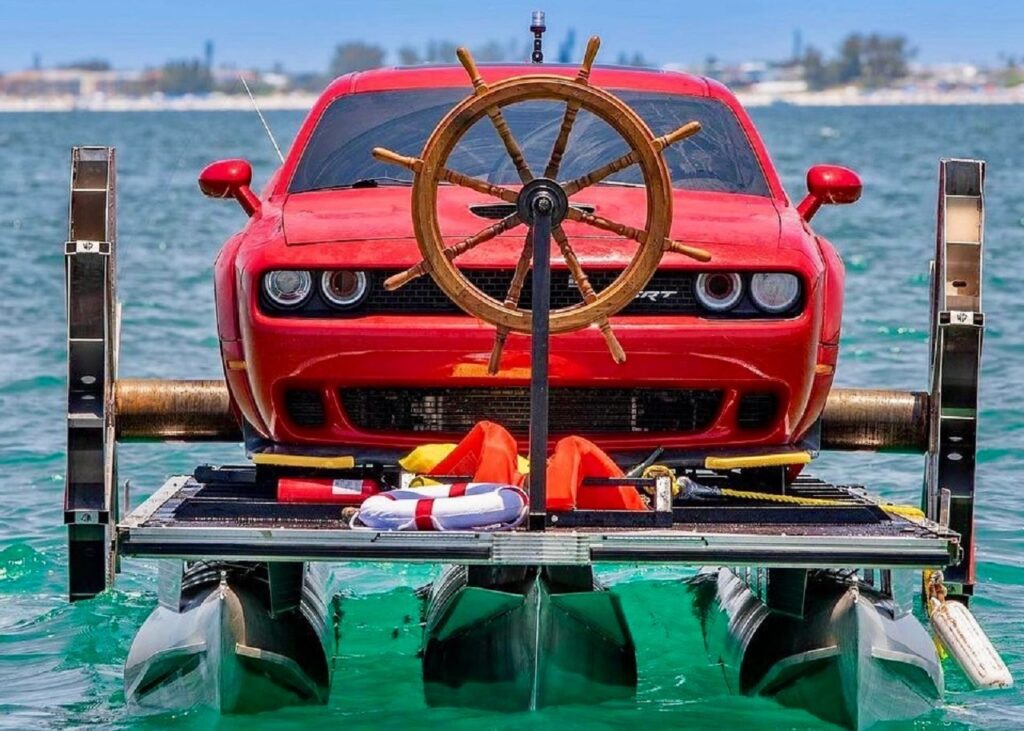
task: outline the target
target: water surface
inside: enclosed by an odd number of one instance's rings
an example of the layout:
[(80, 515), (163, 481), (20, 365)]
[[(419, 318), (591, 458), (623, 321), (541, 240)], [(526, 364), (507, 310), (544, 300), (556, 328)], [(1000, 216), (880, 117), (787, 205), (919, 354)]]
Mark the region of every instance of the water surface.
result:
[[(222, 729), (397, 728), (428, 725), (450, 728), (641, 727), (808, 729), (828, 727), (813, 717), (763, 700), (731, 697), (707, 660), (690, 604), (672, 572), (659, 568), (611, 570), (606, 576), (622, 594), (638, 646), (640, 678), (637, 700), (509, 715), (425, 707), (419, 678), (417, 608), (412, 590), (432, 578), (431, 568), (363, 565), (344, 569), (343, 638), (330, 705), (231, 719), (195, 712), (143, 720), (125, 715), (120, 670), (134, 633), (155, 603), (154, 565), (128, 560), (114, 590), (94, 600), (71, 605), (65, 601), (65, 531), (61, 523), (65, 362), (62, 253), (66, 230), (69, 148), (76, 144), (116, 145), (118, 151), (120, 296), (124, 303), (122, 375), (130, 377), (220, 378), (213, 314), (212, 261), (221, 242), (244, 221), (237, 205), (201, 199), (194, 180), (200, 168), (212, 159), (239, 156), (253, 160), (257, 181), (265, 180), (276, 160), (255, 115), (248, 113), (170, 113), (0, 114), (0, 296), (4, 347), (0, 359), (0, 465), (6, 477), (0, 492), (0, 726), (12, 728)], [(1018, 476), (1024, 465), (1024, 415), (1020, 411), (1024, 348), (1018, 297), (1024, 289), (1024, 157), (1020, 108), (803, 109), (775, 107), (753, 113), (792, 197), (802, 195), (804, 170), (817, 161), (853, 166), (864, 176), (865, 197), (854, 206), (821, 210), (814, 224), (838, 246), (848, 264), (847, 303), (837, 382), (849, 386), (924, 389), (927, 381), (928, 263), (933, 251), (937, 161), (941, 157), (979, 157), (988, 160), (985, 310), (987, 315), (978, 474), (978, 615), (1019, 681), (1024, 680), (1024, 564), (1024, 511)], [(947, 704), (913, 729), (1024, 727), (1024, 690), (976, 694), (947, 662)], [(136, 504), (171, 474), (189, 471), (197, 461), (236, 462), (243, 456), (236, 446), (130, 445), (119, 452), (121, 478), (131, 480)], [(922, 477), (921, 456), (825, 455), (814, 471), (832, 479), (865, 482), (894, 500), (917, 501)], [(267, 116), (283, 142), (292, 137), (303, 115), (282, 111)]]

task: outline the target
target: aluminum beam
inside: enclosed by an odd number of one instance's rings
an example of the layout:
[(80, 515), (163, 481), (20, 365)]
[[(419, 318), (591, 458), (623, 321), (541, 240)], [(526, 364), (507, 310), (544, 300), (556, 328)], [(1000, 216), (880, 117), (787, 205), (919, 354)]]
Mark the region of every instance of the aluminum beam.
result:
[(932, 266), (931, 339), (931, 416), (923, 500), (925, 512), (932, 520), (941, 521), (962, 536), (965, 560), (944, 573), (949, 592), (966, 600), (972, 593), (975, 582), (974, 539), (974, 517), (979, 373), (984, 324), (982, 305), (982, 270), (984, 235), (984, 192), (985, 162), (976, 160), (942, 160), (939, 167), (936, 255)]
[(66, 279), (68, 373), (67, 378), (67, 465), (65, 478), (64, 521), (68, 526), (69, 546), (69, 595), (72, 600), (88, 598), (102, 591), (112, 580), (115, 563), (112, 552), (112, 524), (117, 520), (116, 457), (113, 393), (117, 375), (118, 318), (116, 300), (116, 234), (115, 155), (111, 147), (79, 147), (72, 150), (68, 237), (64, 246)]

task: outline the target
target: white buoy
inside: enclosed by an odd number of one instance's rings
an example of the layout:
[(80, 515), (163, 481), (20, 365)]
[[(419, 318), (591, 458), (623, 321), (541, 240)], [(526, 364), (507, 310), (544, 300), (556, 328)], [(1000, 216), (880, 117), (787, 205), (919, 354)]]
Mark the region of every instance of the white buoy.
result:
[(934, 630), (942, 644), (957, 662), (973, 685), (977, 688), (990, 689), (1011, 687), (1013, 682), (1008, 668), (971, 612), (965, 605), (955, 601), (948, 601), (932, 596), (929, 600), (929, 613)]

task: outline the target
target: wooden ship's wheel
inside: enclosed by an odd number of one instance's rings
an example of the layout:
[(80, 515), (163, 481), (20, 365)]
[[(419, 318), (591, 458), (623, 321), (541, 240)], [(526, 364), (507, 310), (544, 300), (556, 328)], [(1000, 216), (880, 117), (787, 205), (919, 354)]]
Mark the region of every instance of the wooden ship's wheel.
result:
[[(459, 48), (458, 57), (472, 81), (474, 92), (456, 106), (439, 122), (418, 157), (407, 157), (379, 147), (372, 152), (377, 160), (401, 165), (413, 171), (412, 214), (415, 233), (423, 261), (385, 281), (385, 288), (393, 290), (424, 274), (430, 274), (445, 294), (467, 313), (498, 327), (488, 371), (496, 374), (508, 332), (531, 333), (533, 312), (519, 304), (521, 291), (535, 255), (532, 236), (527, 236), (504, 301), (500, 301), (477, 289), (456, 264), (457, 257), (520, 225), (532, 226), (534, 219), (530, 201), (543, 192), (551, 209), (551, 235), (579, 289), (581, 303), (550, 310), (550, 333), (564, 333), (597, 324), (616, 363), (627, 358), (612, 330), (608, 319), (632, 301), (654, 274), (665, 252), (676, 252), (704, 262), (711, 258), (707, 252), (669, 239), (672, 210), (671, 181), (661, 153), (667, 147), (700, 131), (700, 123), (691, 121), (668, 134), (656, 138), (638, 114), (616, 96), (588, 83), (600, 42), (598, 37), (590, 38), (582, 65), (575, 79), (547, 74), (526, 74), (489, 85), (484, 82), (467, 48)], [(437, 190), (441, 181), (467, 188), (516, 205), (516, 211), (473, 235), (448, 246), (444, 241), (437, 216)], [(464, 135), (485, 116), (489, 117), (522, 181), (519, 190), (486, 182), (446, 167), (448, 158)], [(639, 166), (646, 189), (646, 218), (642, 230), (573, 207), (571, 197), (634, 163)], [(564, 218), (635, 241), (640, 245), (620, 276), (599, 292), (594, 290), (561, 224)], [(620, 135), (630, 148), (626, 154), (578, 178), (557, 183), (562, 159), (577, 116), (581, 109), (596, 115)], [(539, 100), (565, 102), (565, 112), (547, 164), (540, 177), (530, 168), (501, 111), (510, 105)]]

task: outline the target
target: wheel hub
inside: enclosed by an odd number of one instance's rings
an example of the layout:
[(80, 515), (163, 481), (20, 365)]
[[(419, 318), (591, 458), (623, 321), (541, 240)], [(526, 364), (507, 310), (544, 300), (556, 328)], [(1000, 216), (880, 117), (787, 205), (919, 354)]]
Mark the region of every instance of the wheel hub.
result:
[(550, 212), (551, 222), (552, 227), (559, 225), (566, 215), (569, 207), (568, 197), (561, 185), (554, 180), (542, 177), (535, 178), (524, 185), (520, 191), (516, 202), (517, 212), (520, 218), (529, 225), (533, 224), (536, 212)]

